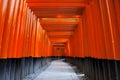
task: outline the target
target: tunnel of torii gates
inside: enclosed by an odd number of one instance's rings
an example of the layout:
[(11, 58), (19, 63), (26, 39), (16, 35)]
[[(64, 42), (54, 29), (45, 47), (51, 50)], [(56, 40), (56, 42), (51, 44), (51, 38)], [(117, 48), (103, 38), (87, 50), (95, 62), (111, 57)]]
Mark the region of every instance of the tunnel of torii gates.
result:
[(45, 66), (51, 57), (61, 56), (67, 58), (69, 62), (71, 62), (79, 66), (79, 69), (85, 73), (86, 73), (90, 80), (120, 80), (120, 42), (120, 0), (49, 0), (0, 0), (0, 80), (19, 80), (29, 74), (34, 72), (41, 66), (41, 67)]

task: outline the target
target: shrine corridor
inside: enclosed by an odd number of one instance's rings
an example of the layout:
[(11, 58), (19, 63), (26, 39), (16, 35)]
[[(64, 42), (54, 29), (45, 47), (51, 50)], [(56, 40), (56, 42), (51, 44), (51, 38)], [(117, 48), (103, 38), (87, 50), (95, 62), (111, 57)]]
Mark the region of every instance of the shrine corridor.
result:
[(0, 80), (80, 80), (120, 80), (120, 0), (0, 0)]

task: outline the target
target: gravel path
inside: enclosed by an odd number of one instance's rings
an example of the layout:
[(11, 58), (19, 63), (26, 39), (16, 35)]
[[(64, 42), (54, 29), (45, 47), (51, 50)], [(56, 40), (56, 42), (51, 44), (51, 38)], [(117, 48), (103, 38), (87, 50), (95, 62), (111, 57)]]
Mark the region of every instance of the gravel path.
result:
[(76, 73), (75, 72), (73, 68), (74, 67), (72, 67), (67, 63), (63, 62), (63, 60), (55, 60), (57, 61), (53, 61), (49, 67), (43, 72), (40, 74), (38, 74), (40, 75), (33, 80), (80, 80), (80, 79)]

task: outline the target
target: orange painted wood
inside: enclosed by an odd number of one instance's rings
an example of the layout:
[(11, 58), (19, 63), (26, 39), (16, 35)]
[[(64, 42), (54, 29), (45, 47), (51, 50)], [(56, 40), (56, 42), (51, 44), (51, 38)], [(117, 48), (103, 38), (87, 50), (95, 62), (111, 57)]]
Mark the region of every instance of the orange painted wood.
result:
[(26, 38), (27, 36), (26, 40), (26, 44), (25, 42), (26, 47), (27, 48), (23, 50), (26, 50), (25, 54), (26, 52), (26, 57), (31, 56), (31, 50), (30, 52), (31, 46), (31, 33), (32, 27), (31, 29), (32, 25), (32, 16), (33, 14), (29, 8), (29, 13), (28, 17), (29, 15), (27, 26), (26, 24), (27, 30), (26, 28), (27, 33), (26, 31)]
[[(84, 48), (85, 52), (85, 54), (84, 52), (85, 56), (89, 57), (92, 56), (90, 57), (94, 56), (96, 58), (100, 57), (99, 53), (96, 53), (101, 51), (100, 48), (101, 50), (100, 45), (100, 41), (99, 40), (101, 33), (98, 31), (96, 30), (98, 30), (99, 26), (99, 22), (98, 24), (99, 20), (99, 17), (97, 9), (97, 5), (96, 7), (97, 4), (95, 0), (94, 1), (94, 3), (90, 5), (92, 5), (92, 7), (88, 6), (87, 6), (85, 10), (84, 17), (86, 19), (83, 20), (84, 26), (83, 30), (84, 40), (84, 46), (85, 50)], [(92, 21), (95, 22), (93, 26), (92, 24)], [(92, 20), (90, 16), (92, 16), (93, 18), (93, 20)], [(88, 13), (90, 13), (93, 12), (91, 15)], [(98, 36), (97, 32), (100, 34)], [(85, 30), (86, 27), (86, 32)], [(95, 19), (96, 17), (96, 21)], [(94, 11), (91, 11), (92, 10)], [(93, 16), (92, 15), (93, 13)]]
[(55, 21), (51, 21), (43, 22), (45, 21), (40, 21), (41, 25), (46, 24), (44, 25), (49, 24), (55, 24), (59, 25), (64, 24), (70, 24), (68, 25), (73, 24), (78, 24), (79, 22), (80, 21), (73, 22), (63, 21), (59, 21), (53, 22)]
[(73, 31), (58, 31), (60, 32), (57, 31), (55, 32), (48, 32), (46, 33), (50, 36), (54, 35), (52, 36), (56, 35), (57, 36), (62, 35), (60, 36), (64, 35), (62, 36), (67, 35), (69, 36), (73, 34)]
[(80, 48), (79, 50), (79, 39), (78, 35), (79, 35), (77, 30), (74, 32), (77, 34), (74, 34), (74, 39), (75, 37), (74, 42), (75, 46), (74, 44), (75, 50), (75, 57), (78, 57), (80, 53), (79, 52)]
[(44, 43), (43, 45), (44, 39), (43, 40), (44, 36), (43, 38), (44, 34), (42, 26), (40, 25), (41, 30), (40, 33), (40, 48), (39, 46), (40, 51), (40, 55), (41, 57), (43, 53), (44, 54), (42, 51), (43, 47)]
[(82, 22), (80, 22), (78, 27), (77, 30), (78, 34), (77, 32), (78, 36), (77, 36), (79, 41), (78, 42), (79, 47), (78, 45), (79, 54), (78, 52), (78, 57), (84, 57), (84, 51), (83, 38), (83, 29), (82, 31), (83, 27)]
[(28, 39), (28, 45), (27, 56), (32, 56), (34, 53), (31, 52), (32, 40), (32, 36), (33, 26), (34, 28), (33, 24), (34, 16), (33, 17), (33, 13), (30, 9), (30, 20), (28, 26), (28, 36), (29, 34)]
[(75, 3), (73, 2), (80, 3), (87, 3), (89, 1), (87, 0), (59, 0), (61, 1), (54, 0), (48, 1), (50, 0), (27, 0), (28, 3), (34, 2), (35, 3), (39, 3), (37, 2), (44, 3), (54, 3), (52, 2), (59, 3)]
[(46, 53), (46, 57), (48, 57), (49, 53), (48, 55), (48, 45), (49, 47), (48, 41), (48, 37), (46, 36), (47, 37), (46, 40), (46, 51), (45, 49)]
[(18, 44), (18, 39), (19, 33), (21, 22), (22, 13), (23, 9), (23, 0), (21, 0), (20, 3), (18, 14), (17, 17), (18, 15), (17, 23), (15, 24), (17, 24), (15, 28), (14, 43), (13, 48), (14, 49), (13, 52), (13, 57), (16, 58), (17, 58), (18, 54), (17, 52)]
[[(119, 29), (119, 35), (120, 33), (120, 21), (119, 23), (120, 19), (120, 0), (116, 0), (113, 2), (115, 2), (114, 6), (115, 4), (116, 16), (118, 25), (117, 26)], [(117, 53), (116, 56), (118, 61), (119, 59), (120, 61), (120, 54)], [(120, 39), (120, 38), (119, 37), (119, 39)]]
[(2, 58), (2, 53), (1, 52), (2, 46), (2, 42), (3, 32), (5, 21), (6, 14), (7, 12), (8, 0), (1, 0), (0, 3), (0, 58)]
[(42, 55), (45, 57), (46, 57), (46, 32), (44, 30), (44, 41), (43, 46), (44, 46)]
[[(93, 36), (94, 32), (94, 28), (92, 24), (92, 21), (91, 16), (92, 18), (91, 10), (92, 10), (90, 6), (90, 5), (86, 7), (85, 11), (84, 15), (85, 13), (84, 18), (85, 18), (84, 21), (85, 19), (84, 23), (85, 22), (84, 26), (81, 26), (86, 28), (86, 30), (88, 37), (88, 42), (87, 40), (88, 44), (88, 52), (86, 56), (89, 57), (93, 57), (93, 55), (92, 55), (95, 50), (94, 47), (95, 49), (94, 45), (94, 41), (95, 42), (93, 38), (94, 38), (94, 34)], [(81, 34), (84, 36), (85, 36), (83, 33)], [(85, 40), (81, 41), (83, 42)], [(85, 52), (84, 54), (86, 54)], [(82, 33), (82, 30), (81, 31)], [(91, 32), (91, 30), (92, 30), (92, 31)], [(84, 46), (84, 45), (83, 44), (83, 46)], [(81, 44), (82, 44), (82, 43), (81, 43)]]
[(89, 49), (88, 40), (88, 26), (86, 26), (85, 19), (84, 17), (83, 19), (83, 23), (82, 21), (83, 25), (82, 30), (83, 34), (82, 32), (83, 36), (82, 39), (83, 37), (83, 42), (84, 54), (85, 57), (88, 57), (89, 53)]
[(2, 13), (2, 0), (0, 2), (0, 21), (1, 23)]
[(68, 40), (65, 48), (65, 55), (63, 56), (69, 56), (70, 58), (71, 54), (71, 49), (70, 44), (70, 40)]
[(35, 57), (41, 57), (40, 52), (41, 51), (40, 48), (41, 43), (40, 45), (41, 33), (41, 28), (39, 27), (41, 27), (39, 22), (39, 18), (37, 21), (37, 26), (36, 37), (35, 50)]
[(114, 57), (116, 60), (120, 60), (120, 39), (119, 26), (119, 21), (118, 23), (117, 18), (116, 14), (117, 16), (115, 9), (115, 3), (114, 5), (115, 1), (113, 0), (108, 0), (107, 2), (106, 0), (107, 9), (108, 13), (109, 21), (111, 32), (112, 39), (113, 53)]
[(44, 41), (45, 39), (44, 46), (44, 50), (45, 50), (43, 54), (44, 54), (45, 57), (47, 57), (47, 51), (48, 47), (47, 40), (47, 36), (45, 32), (45, 36), (44, 39), (45, 37)]
[(96, 36), (95, 34), (96, 38), (96, 48), (97, 46), (96, 50), (97, 48), (96, 55), (97, 53), (97, 58), (102, 58), (103, 60), (106, 56), (105, 43), (104, 37), (104, 33), (102, 25), (102, 24), (101, 20), (102, 22), (100, 11), (99, 1), (98, 0), (94, 0), (94, 6), (93, 4), (94, 8), (94, 12), (95, 16), (94, 15), (95, 19), (94, 18), (95, 26), (94, 24), (95, 28), (96, 33), (95, 31)]
[(32, 8), (33, 6), (33, 8), (38, 7), (85, 7), (87, 5), (83, 3), (28, 3), (28, 6)]
[(44, 47), (44, 30), (42, 28), (41, 37), (41, 43), (42, 41), (41, 46), (41, 57), (43, 57)]
[(26, 20), (27, 10), (27, 5), (24, 1), (23, 8), (21, 19), (20, 27), (18, 39), (18, 43), (17, 54), (17, 58), (21, 58), (23, 55), (23, 51), (22, 53), (23, 49), (23, 44), (24, 36), (24, 32), (26, 24)]
[(109, 59), (115, 59), (113, 57), (113, 53), (112, 42), (111, 33), (109, 25), (108, 15), (107, 12), (107, 8), (105, 0), (101, 0), (100, 2), (100, 6), (101, 12), (102, 23), (104, 34), (105, 43), (106, 49), (106, 58)]
[(14, 56), (13, 52), (14, 50), (13, 46), (14, 44), (14, 36), (16, 33), (15, 32), (15, 28), (17, 24), (16, 25), (18, 18), (18, 16), (19, 12), (18, 14), (19, 8), (20, 4), (19, 6), (20, 2), (19, 0), (17, 2), (16, 0), (14, 11), (13, 20), (10, 30), (10, 34), (8, 48), (8, 58), (13, 58)]
[(10, 29), (12, 24), (13, 18), (13, 16), (14, 12), (13, 14), (15, 5), (15, 0), (9, 0), (8, 3), (7, 9), (7, 13), (5, 19), (4, 27), (2, 41), (1, 54), (1, 58), (7, 58), (8, 52), (7, 54), (8, 50), (8, 46), (10, 33)]
[(94, 27), (93, 15), (94, 16), (92, 12), (93, 12), (92, 9), (92, 5), (94, 4), (92, 4), (88, 6), (86, 10), (86, 11), (87, 16), (85, 17), (89, 19), (86, 19), (87, 24), (88, 28), (88, 34), (91, 34), (87, 37), (89, 37), (88, 40), (89, 38), (89, 43), (90, 53), (91, 57), (95, 58), (96, 56), (96, 44), (95, 37), (96, 39), (95, 34), (95, 27), (94, 29), (95, 25)]
[(30, 21), (30, 13), (31, 15), (30, 10), (31, 9), (27, 8), (27, 13), (26, 24), (24, 36), (23, 47), (23, 57), (27, 57), (28, 53), (28, 44), (29, 44), (28, 39), (29, 35), (28, 37), (29, 33), (28, 35), (29, 31), (29, 27)]
[[(77, 43), (78, 43), (77, 35), (76, 32), (72, 38), (74, 38), (72, 40), (72, 44), (73, 50), (72, 55), (73, 57), (77, 57), (78, 51), (77, 47), (78, 47)], [(77, 45), (77, 46), (76, 47), (76, 45)]]
[(3, 4), (1, 0), (0, 3), (0, 27), (1, 25), (0, 32), (0, 58), (1, 56), (1, 48), (2, 36), (3, 31), (1, 30), (3, 30), (2, 19), (2, 6)]
[(64, 56), (65, 52), (65, 48), (63, 47), (54, 47), (53, 52), (54, 50), (54, 56)]
[(120, 1), (119, 0), (115, 0), (114, 2), (116, 14), (118, 24), (119, 28), (119, 35), (120, 33), (120, 22), (119, 24), (120, 18), (120, 13), (119, 15), (120, 11)]
[[(100, 58), (98, 59), (120, 60), (120, 29), (120, 22), (119, 24), (120, 16), (120, 1), (118, 0), (90, 0), (91, 2), (84, 0), (83, 1), (83, 2), (78, 3), (76, 2), (77, 0), (73, 3), (69, 3), (66, 1), (59, 1), (62, 3), (55, 2), (52, 0), (54, 2), (44, 3), (39, 3), (41, 2), (35, 3), (28, 3), (28, 5), (32, 8), (30, 9), (28, 8), (26, 2), (23, 0), (1, 0), (0, 3), (0, 54), (0, 58), (15, 58), (30, 57), (28, 56), (35, 57), (40, 57), (59, 56), (63, 56), (63, 55), (67, 56), (84, 58), (85, 57)], [(80, 14), (79, 21), (75, 22), (40, 22), (38, 18), (37, 20), (38, 15), (35, 16), (33, 11), (37, 8), (44, 8), (47, 7), (55, 7), (59, 8), (63, 7), (67, 7), (66, 9), (72, 7), (71, 10), (76, 9), (76, 10), (80, 8), (80, 7), (85, 10), (81, 10), (82, 14)], [(68, 14), (66, 10), (66, 17), (73, 13)], [(61, 28), (56, 28), (56, 26), (59, 27), (63, 27)], [(40, 11), (38, 12), (36, 11), (35, 13), (40, 13)], [(74, 13), (78, 15), (79, 12)], [(56, 12), (55, 11), (54, 15), (58, 13)], [(61, 48), (58, 51), (57, 48)], [(42, 26), (39, 24), (42, 23)], [(43, 26), (44, 30), (42, 27)]]
[(42, 45), (42, 54), (41, 54), (43, 58), (45, 55), (45, 32), (46, 34), (45, 30), (43, 30), (42, 37), (43, 40), (41, 41), (43, 42)]
[(47, 51), (48, 57), (51, 56), (52, 56), (51, 53), (51, 43), (48, 37), (48, 50)]
[(34, 18), (33, 22), (32, 33), (31, 48), (31, 53), (32, 55), (30, 56), (34, 57), (35, 53), (35, 46), (36, 34), (36, 28), (37, 24), (36, 26), (37, 21), (35, 15), (34, 16), (33, 20)]

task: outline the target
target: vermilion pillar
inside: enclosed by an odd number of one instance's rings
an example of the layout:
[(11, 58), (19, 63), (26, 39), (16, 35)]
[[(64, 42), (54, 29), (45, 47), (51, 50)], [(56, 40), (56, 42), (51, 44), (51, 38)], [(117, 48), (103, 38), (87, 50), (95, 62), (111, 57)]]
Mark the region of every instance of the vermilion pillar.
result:
[(17, 58), (19, 58), (23, 57), (23, 45), (24, 37), (24, 33), (26, 25), (26, 21), (27, 9), (27, 5), (25, 1), (24, 1), (22, 14), (21, 19), (20, 27), (18, 39), (18, 43), (17, 54)]
[(8, 0), (1, 0), (0, 3), (0, 27), (1, 25), (0, 30), (0, 56), (2, 59), (3, 55), (1, 52), (2, 46), (2, 40), (3, 32), (5, 21), (6, 14), (7, 12)]
[(117, 18), (116, 14), (117, 16), (115, 9), (115, 1), (113, 0), (106, 0), (107, 10), (108, 14), (109, 24), (111, 32), (112, 41), (113, 53), (114, 56), (116, 60), (120, 60), (120, 38), (119, 25), (119, 20), (118, 22)]
[(9, 39), (10, 33), (10, 29), (12, 25), (13, 17), (15, 5), (16, 0), (9, 0), (8, 3), (6, 16), (5, 17), (5, 21), (3, 26), (2, 27), (4, 26), (2, 38), (2, 42), (1, 53), (1, 58), (7, 58), (8, 50)]
[(13, 57), (13, 53), (14, 49), (13, 50), (14, 40), (14, 35), (16, 34), (15, 31), (16, 25), (17, 27), (18, 16), (19, 12), (18, 14), (20, 3), (20, 1), (18, 1), (20, 0), (16, 1), (14, 11), (13, 18), (13, 22), (11, 24), (10, 30), (10, 34), (8, 46), (8, 58), (12, 58)]
[(23, 0), (21, 0), (19, 4), (19, 7), (17, 17), (17, 22), (15, 28), (14, 40), (12, 41), (14, 41), (13, 50), (13, 54), (12, 54), (15, 59), (18, 55), (17, 55), (18, 41), (19, 32), (21, 23), (21, 20), (23, 8), (23, 4), (24, 4)]

